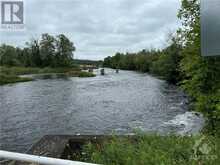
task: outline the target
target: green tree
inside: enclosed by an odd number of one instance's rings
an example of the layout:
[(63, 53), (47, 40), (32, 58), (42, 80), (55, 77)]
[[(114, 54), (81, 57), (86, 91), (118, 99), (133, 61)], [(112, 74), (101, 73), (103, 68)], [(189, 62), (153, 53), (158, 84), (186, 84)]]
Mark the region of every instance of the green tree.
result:
[[(42, 65), (43, 67), (50, 66), (54, 66), (55, 54), (56, 47), (55, 46), (55, 38), (52, 36), (46, 33), (47, 34), (42, 34), (41, 40), (40, 41), (40, 56), (42, 61)], [(34, 45), (36, 49), (39, 48), (38, 44), (37, 46), (35, 42), (35, 45)]]
[(175, 84), (179, 82), (181, 79), (180, 67), (179, 67), (181, 59), (182, 59), (180, 54), (181, 48), (181, 47), (178, 43), (174, 37), (172, 40), (172, 41), (171, 45), (167, 47), (167, 48), (163, 50), (157, 61), (154, 62), (151, 68), (151, 71), (155, 74), (162, 76), (166, 80), (171, 83)]
[(17, 59), (17, 54), (16, 49), (12, 46), (7, 45), (3, 44), (2, 46), (1, 44), (0, 51), (0, 61), (1, 65), (14, 66), (15, 66), (19, 65), (19, 61)]
[(105, 58), (103, 64), (104, 67), (111, 67), (111, 57), (109, 56)]
[(74, 42), (72, 42), (63, 34), (61, 34), (57, 36), (56, 43), (57, 50), (56, 55), (56, 65), (61, 66), (68, 66), (72, 65), (72, 61), (74, 57), (73, 56), (73, 51), (77, 50), (76, 49), (73, 43)]
[(184, 75), (184, 80), (182, 83), (182, 85), (187, 92), (194, 98), (195, 104), (196, 109), (203, 112), (207, 116), (209, 117), (212, 128), (215, 129), (220, 119), (219, 104), (220, 106), (220, 94), (219, 96), (220, 88), (220, 57), (202, 57), (200, 52), (201, 48), (200, 37), (200, 4), (198, 0), (182, 0), (182, 6), (179, 12), (178, 16), (182, 21), (183, 27), (178, 31), (180, 36), (180, 40), (184, 47), (182, 54), (183, 59), (181, 62), (181, 70)]
[(4, 45), (0, 45), (0, 65), (13, 66), (37, 67), (68, 67), (72, 65), (73, 65), (73, 51), (75, 51), (75, 48), (73, 44), (66, 36), (62, 34), (57, 36), (57, 38), (54, 37), (46, 33), (47, 34), (42, 34), (40, 41), (36, 39), (32, 39), (30, 42), (26, 42), (26, 47), (22, 49), (23, 48), (20, 48), (3, 44)]
[(40, 47), (38, 41), (39, 40), (34, 40), (33, 39), (31, 48), (32, 54), (33, 62), (35, 66), (41, 67), (42, 65), (42, 61), (40, 51)]

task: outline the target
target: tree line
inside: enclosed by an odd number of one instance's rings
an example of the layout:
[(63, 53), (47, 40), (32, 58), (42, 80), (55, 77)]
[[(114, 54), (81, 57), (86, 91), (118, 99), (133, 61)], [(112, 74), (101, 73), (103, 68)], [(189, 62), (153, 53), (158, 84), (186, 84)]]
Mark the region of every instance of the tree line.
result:
[(162, 50), (144, 50), (137, 53), (118, 53), (114, 56), (105, 58), (104, 62), (104, 66), (108, 67), (132, 70), (136, 70), (144, 72), (149, 72), (164, 77), (168, 81), (180, 85), (188, 94), (192, 99), (194, 109), (201, 112), (209, 118), (209, 125), (213, 133), (219, 132), (220, 124), (220, 57), (201, 57), (200, 24), (200, 4), (199, 0), (181, 0), (181, 8), (178, 13), (178, 17), (182, 23), (182, 27), (178, 29), (169, 46)]
[(149, 72), (151, 73), (162, 77), (168, 81), (172, 83), (177, 83), (180, 79), (181, 78), (178, 64), (181, 59), (180, 50), (181, 52), (181, 45), (180, 45), (173, 39), (172, 44), (163, 50), (145, 50), (145, 49), (139, 52), (135, 53), (116, 53), (116, 55), (112, 57), (108, 57), (104, 59), (103, 65), (106, 67), (110, 67), (116, 69), (134, 70), (142, 72)]
[(69, 67), (74, 64), (73, 63), (73, 53), (76, 49), (73, 42), (72, 42), (63, 34), (62, 34), (55, 36), (55, 37), (46, 33), (42, 34), (41, 38), (39, 40), (35, 39), (33, 39), (29, 42), (27, 42), (25, 47), (23, 48), (16, 47), (4, 44), (0, 45), (0, 65), (3, 66), (13, 66), (34, 67)]

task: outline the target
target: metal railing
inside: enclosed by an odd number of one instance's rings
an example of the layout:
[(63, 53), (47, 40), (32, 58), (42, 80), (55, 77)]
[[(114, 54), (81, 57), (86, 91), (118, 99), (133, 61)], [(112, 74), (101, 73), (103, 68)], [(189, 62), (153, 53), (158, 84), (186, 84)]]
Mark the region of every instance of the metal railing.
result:
[(64, 160), (60, 159), (37, 156), (26, 154), (17, 153), (5, 151), (0, 150), (0, 158), (17, 161), (33, 163), (48, 165), (95, 165), (95, 164), (79, 162), (77, 161)]

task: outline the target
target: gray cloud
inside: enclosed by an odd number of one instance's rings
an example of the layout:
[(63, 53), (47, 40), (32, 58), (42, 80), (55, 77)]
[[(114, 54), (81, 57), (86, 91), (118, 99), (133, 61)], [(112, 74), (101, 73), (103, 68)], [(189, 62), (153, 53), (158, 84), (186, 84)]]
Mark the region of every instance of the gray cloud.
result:
[(25, 0), (26, 18), (26, 27), (25, 31), (19, 32), (0, 32), (1, 35), (0, 42), (21, 46), (31, 38), (39, 38), (40, 34), (45, 33), (49, 33), (55, 35), (61, 33), (65, 34), (75, 43), (77, 50), (75, 53), (76, 58), (91, 59), (101, 59), (118, 51), (123, 52), (130, 51), (134, 52), (146, 48), (160, 48), (164, 46), (167, 31), (174, 30), (180, 25), (176, 16), (181, 3), (177, 0), (97, 0)]

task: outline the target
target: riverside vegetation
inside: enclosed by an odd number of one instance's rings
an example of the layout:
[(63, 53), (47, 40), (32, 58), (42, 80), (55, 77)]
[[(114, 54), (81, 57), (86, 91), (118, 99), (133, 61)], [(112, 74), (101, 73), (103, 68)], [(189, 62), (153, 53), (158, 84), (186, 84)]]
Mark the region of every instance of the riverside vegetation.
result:
[[(171, 83), (177, 84), (186, 91), (191, 98), (193, 104), (192, 109), (203, 113), (208, 119), (208, 123), (206, 131), (202, 134), (197, 136), (186, 136), (170, 135), (166, 136), (150, 135), (137, 136), (135, 140), (116, 138), (112, 140), (107, 140), (103, 143), (99, 144), (91, 144), (85, 145), (80, 157), (76, 158), (82, 161), (91, 162), (109, 165), (128, 165), (161, 164), (165, 165), (174, 164), (211, 165), (220, 163), (219, 140), (220, 104), (220, 57), (202, 57), (200, 51), (200, 5), (198, 0), (181, 0), (182, 6), (177, 15), (182, 22), (182, 26), (177, 32), (169, 46), (162, 50), (144, 50), (137, 53), (118, 53), (112, 57), (107, 57), (104, 61), (103, 65), (107, 67), (133, 70), (150, 73), (161, 77)], [(11, 57), (5, 55), (3, 61), (1, 57), (1, 64), (13, 66), (38, 67), (56, 67), (73, 66), (72, 59), (68, 57), (75, 48), (64, 36), (60, 36), (56, 39), (48, 34), (44, 34), (40, 42), (35, 40), (28, 44), (30, 46), (22, 50), (18, 48), (14, 48), (5, 45), (1, 46), (0, 51), (7, 49), (10, 52), (16, 51), (21, 53), (9, 53)], [(68, 46), (63, 46), (67, 44), (60, 44), (66, 41)], [(69, 158), (76, 159), (73, 155)], [(23, 58), (13, 57), (16, 55)], [(67, 49), (62, 53), (63, 49)]]
[(200, 50), (201, 45), (200, 40), (200, 5), (198, 0), (182, 0), (182, 7), (179, 11), (178, 16), (182, 22), (182, 26), (172, 38), (169, 46), (162, 50), (144, 50), (137, 53), (126, 53), (128, 54), (118, 53), (112, 57), (107, 57), (104, 61), (104, 66), (114, 68), (133, 70), (144, 72), (148, 72), (163, 78), (169, 82), (179, 85), (191, 97), (193, 105), (192, 109), (201, 112), (209, 119), (209, 130), (213, 134), (217, 134), (219, 130), (220, 112), (220, 57), (202, 57)]
[(166, 165), (216, 165), (220, 163), (220, 152), (219, 148), (220, 143), (220, 139), (212, 136), (200, 136), (188, 137), (169, 135), (171, 136), (145, 135), (139, 135), (135, 138), (121, 138), (115, 137), (111, 140), (107, 140), (103, 143), (89, 144), (84, 146), (83, 154), (78, 157), (74, 154), (73, 159), (83, 161), (101, 164), (108, 165), (159, 165), (157, 164)]
[(27, 78), (19, 77), (19, 75), (30, 74), (56, 73), (60, 73), (64, 74), (68, 76), (77, 77), (92, 77), (96, 75), (86, 72), (81, 71), (78, 66), (74, 63), (73, 56), (73, 51), (75, 51), (75, 48), (73, 44), (66, 36), (62, 34), (55, 37), (48, 34), (43, 34), (40, 40), (33, 40), (26, 43), (26, 47), (22, 49), (20, 48), (4, 44), (0, 46), (0, 65), (1, 63), (0, 70), (0, 85), (11, 83), (29, 81), (33, 80), (31, 78)]
[(173, 165), (177, 164), (194, 165), (215, 165), (220, 164), (219, 140), (220, 130), (220, 57), (202, 57), (200, 50), (201, 45), (200, 40), (200, 0), (181, 0), (181, 9), (179, 10), (178, 17), (182, 22), (182, 27), (178, 30), (169, 46), (162, 50), (144, 50), (137, 53), (118, 53), (112, 57), (107, 57), (104, 61), (104, 66), (113, 68), (117, 68), (151, 73), (165, 79), (170, 83), (178, 85), (190, 96), (192, 103), (192, 110), (202, 112), (208, 120), (207, 125), (201, 135), (187, 137), (187, 136), (170, 135), (166, 136), (148, 135), (137, 137), (137, 141), (133, 141), (126, 139), (114, 138), (113, 140), (107, 141), (101, 144), (89, 144), (85, 146), (82, 153), (81, 160), (108, 165), (137, 165), (154, 164)]
[(95, 75), (93, 73), (82, 71), (77, 67), (69, 67), (63, 68), (65, 67), (59, 68), (49, 68), (51, 67), (43, 68), (24, 67), (0, 67), (0, 85), (2, 85), (12, 83), (22, 82), (33, 81), (33, 79), (29, 77), (19, 77), (20, 75), (37, 74), (61, 74), (68, 77), (94, 77)]

